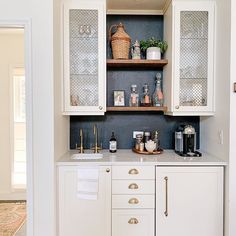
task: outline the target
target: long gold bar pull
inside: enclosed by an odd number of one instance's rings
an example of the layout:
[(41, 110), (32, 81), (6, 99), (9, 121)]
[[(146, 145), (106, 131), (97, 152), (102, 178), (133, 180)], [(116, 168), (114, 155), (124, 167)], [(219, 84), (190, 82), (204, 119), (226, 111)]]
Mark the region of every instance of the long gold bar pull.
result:
[(83, 142), (83, 131), (81, 127), (80, 132), (80, 153), (84, 153)]
[(165, 199), (165, 210), (164, 214), (167, 218), (168, 216), (168, 177), (167, 176), (164, 178), (165, 182), (165, 188), (166, 192)]

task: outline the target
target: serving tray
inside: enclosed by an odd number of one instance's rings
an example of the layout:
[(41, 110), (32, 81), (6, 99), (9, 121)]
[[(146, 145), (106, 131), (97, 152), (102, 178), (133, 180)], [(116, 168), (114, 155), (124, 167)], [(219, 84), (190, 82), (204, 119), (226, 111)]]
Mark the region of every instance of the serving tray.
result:
[(132, 148), (132, 151), (139, 154), (150, 155), (157, 155), (162, 154), (164, 150), (160, 148), (158, 150), (151, 152), (145, 151), (141, 151), (134, 148)]

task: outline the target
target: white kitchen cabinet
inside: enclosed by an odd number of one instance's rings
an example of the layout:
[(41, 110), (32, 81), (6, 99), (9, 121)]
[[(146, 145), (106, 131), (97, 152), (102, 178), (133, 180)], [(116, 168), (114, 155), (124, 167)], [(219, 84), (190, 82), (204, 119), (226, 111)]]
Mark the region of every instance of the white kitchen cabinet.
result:
[(106, 109), (106, 0), (93, 0), (89, 1), (83, 0), (72, 0), (63, 5), (64, 16), (63, 19), (64, 26), (63, 33), (63, 49), (64, 71), (63, 70), (64, 80), (63, 86), (64, 94), (64, 109), (63, 114), (68, 115), (103, 115)]
[(128, 165), (126, 166), (113, 166), (112, 169), (112, 236), (154, 236), (155, 228), (155, 218), (154, 214), (155, 208), (155, 166), (136, 166)]
[(215, 42), (215, 5), (214, 1), (177, 1), (173, 0), (169, 5), (164, 15), (164, 38), (168, 43), (168, 49), (165, 56), (168, 60), (168, 64), (164, 68), (164, 75), (163, 88), (165, 96), (165, 104), (168, 109), (166, 113), (168, 115), (180, 116), (185, 115), (205, 116), (214, 115), (214, 74), (215, 60), (214, 56)]
[(223, 236), (223, 167), (202, 167), (156, 167), (156, 236), (190, 236)]
[[(98, 190), (97, 199), (89, 200), (87, 199), (91, 197), (86, 195), (79, 196), (78, 187), (79, 182), (82, 183), (78, 176), (79, 169), (88, 168), (90, 167), (66, 166), (58, 166), (58, 192), (59, 198), (58, 202), (59, 212), (58, 226), (59, 232), (58, 236), (76, 236), (80, 235), (85, 236), (111, 236), (111, 167), (107, 166), (98, 166)], [(88, 179), (88, 183), (85, 182), (85, 187), (89, 187), (90, 183)]]

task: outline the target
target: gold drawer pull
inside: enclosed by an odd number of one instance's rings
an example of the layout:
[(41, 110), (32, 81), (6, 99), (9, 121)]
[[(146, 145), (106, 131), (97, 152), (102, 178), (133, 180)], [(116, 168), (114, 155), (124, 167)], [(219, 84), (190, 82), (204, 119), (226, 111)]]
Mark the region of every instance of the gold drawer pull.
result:
[(127, 222), (130, 224), (138, 224), (139, 223), (137, 219), (136, 218), (132, 218)]
[(131, 183), (133, 184), (130, 184), (128, 188), (131, 189), (138, 189), (139, 188), (137, 184), (135, 183)]
[(139, 202), (140, 201), (136, 198), (132, 198), (127, 202), (130, 204), (138, 204)]
[(131, 169), (131, 171), (130, 169), (128, 173), (132, 175), (136, 175), (140, 173), (139, 172), (137, 169)]

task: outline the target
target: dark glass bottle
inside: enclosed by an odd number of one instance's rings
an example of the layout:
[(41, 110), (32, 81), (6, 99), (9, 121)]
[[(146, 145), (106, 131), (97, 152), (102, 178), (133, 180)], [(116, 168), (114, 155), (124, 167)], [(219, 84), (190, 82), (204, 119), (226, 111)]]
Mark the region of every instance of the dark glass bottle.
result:
[(117, 141), (115, 137), (114, 132), (112, 132), (112, 135), (109, 142), (109, 150), (111, 153), (115, 153), (117, 150)]

